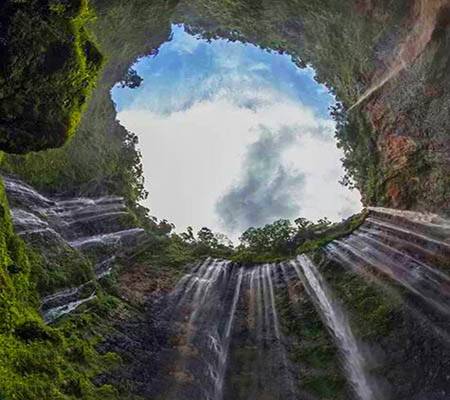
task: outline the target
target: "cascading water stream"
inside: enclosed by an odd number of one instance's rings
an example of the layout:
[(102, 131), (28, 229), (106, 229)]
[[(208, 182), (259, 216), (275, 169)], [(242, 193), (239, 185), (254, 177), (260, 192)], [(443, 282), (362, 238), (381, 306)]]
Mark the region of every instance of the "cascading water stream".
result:
[[(175, 336), (183, 338), (175, 359), (176, 368), (172, 375), (176, 378), (164, 398), (180, 400), (195, 398), (209, 400), (222, 400), (225, 395), (225, 385), (229, 371), (230, 353), (235, 335), (235, 323), (238, 318), (240, 325), (245, 319), (257, 349), (257, 366), (261, 368), (265, 359), (277, 360), (277, 379), (280, 383), (279, 390), (284, 399), (294, 400), (298, 398), (289, 367), (289, 362), (284, 346), (276, 304), (276, 295), (273, 277), (276, 273), (275, 265), (266, 265), (251, 267), (236, 265), (226, 261), (208, 259), (180, 280), (176, 288), (170, 296), (172, 305), (168, 312), (172, 325), (180, 327)], [(253, 384), (253, 391), (263, 390), (267, 383), (255, 374), (256, 379)], [(176, 377), (190, 377), (181, 380)], [(246, 304), (249, 308), (247, 315)]]
[(443, 241), (422, 233), (419, 233), (410, 229), (400, 227), (388, 222), (375, 219), (372, 217), (367, 219), (367, 222), (373, 224), (381, 229), (386, 229), (390, 232), (393, 232), (398, 235), (404, 235), (412, 240), (417, 240), (428, 245), (434, 245), (437, 249), (441, 249), (448, 252), (450, 249), (450, 244)]
[(330, 290), (324, 281), (319, 272), (312, 262), (305, 256), (301, 256), (291, 263), (298, 275), (299, 279), (303, 281), (305, 286), (310, 289), (320, 308), (323, 316), (327, 324), (334, 334), (337, 342), (344, 357), (347, 371), (351, 382), (360, 400), (373, 400), (377, 399), (372, 383), (366, 372), (365, 360), (362, 354), (343, 309), (340, 306), (333, 298)]
[(183, 344), (176, 357), (176, 370), (175, 375), (192, 377), (187, 380), (197, 383), (190, 385), (185, 382), (176, 382), (166, 396), (170, 399), (188, 399), (193, 397), (214, 400), (221, 400), (223, 393), (223, 385), (227, 364), (229, 347), (235, 314), (240, 293), (243, 276), (243, 270), (235, 271), (231, 262), (225, 261), (208, 259), (181, 280), (171, 296), (174, 307), (170, 309), (172, 323), (180, 327)]
[[(280, 332), (280, 325), (276, 306), (274, 290), (274, 286), (273, 284), (271, 270), (269, 264), (262, 267), (264, 269), (268, 283), (270, 296), (270, 305), (271, 311), (273, 318), (273, 323), (277, 346), (279, 350), (280, 355), (283, 368), (285, 372), (284, 376), (288, 387), (288, 391), (287, 395), (289, 399), (296, 399), (296, 391), (295, 387), (289, 368), (288, 364), (288, 360), (285, 347), (283, 343), (284, 338), (282, 336)], [(272, 270), (276, 271), (276, 265), (272, 265)]]
[[(102, 278), (111, 272), (116, 256), (135, 248), (144, 240), (144, 230), (130, 226), (131, 219), (128, 212), (123, 198), (115, 196), (107, 196), (96, 198), (51, 199), (41, 194), (31, 187), (16, 179), (4, 177), (5, 188), (11, 205), (13, 222), (17, 233), (29, 243), (41, 249), (44, 255), (49, 247), (52, 252), (57, 254), (67, 252), (71, 257), (74, 252), (79, 251), (80, 260), (86, 253), (94, 265), (92, 276), (97, 280)], [(95, 295), (85, 289), (93, 284), (95, 280), (90, 280), (77, 287), (69, 288), (64, 288), (42, 299), (41, 310), (46, 321), (51, 322), (63, 315), (72, 312), (80, 305), (93, 299)]]
[(449, 221), (438, 215), (430, 213), (425, 213), (407, 210), (394, 209), (379, 207), (368, 207), (368, 210), (372, 213), (379, 214), (383, 215), (383, 214), (402, 218), (418, 223), (428, 226), (442, 228), (450, 230), (450, 221)]
[(49, 310), (43, 314), (44, 320), (45, 322), (49, 323), (54, 321), (66, 314), (69, 314), (81, 305), (90, 301), (96, 298), (96, 294), (94, 291), (92, 294), (85, 298), (67, 303), (63, 305), (53, 308)]
[[(335, 241), (327, 248), (332, 254), (336, 254), (342, 258), (342, 254), (349, 253), (355, 261), (350, 262), (355, 270), (359, 269), (358, 264), (368, 265), (392, 279), (433, 307), (436, 310), (446, 315), (450, 315), (450, 277), (443, 270), (428, 264), (426, 260), (430, 258), (434, 262), (440, 258), (445, 259), (448, 245), (445, 241), (430, 237), (430, 232), (411, 231), (403, 225), (411, 221), (422, 226), (425, 231), (430, 227), (431, 221), (436, 235), (443, 237), (449, 234), (447, 221), (430, 216), (421, 216), (416, 213), (376, 209), (377, 215), (372, 216), (366, 220), (367, 229), (364, 225), (347, 238)], [(405, 239), (399, 239), (393, 232), (407, 233), (412, 238), (420, 238), (419, 243), (405, 243)], [(382, 214), (397, 218), (397, 226), (383, 219)], [(371, 225), (378, 227), (387, 227), (389, 231), (371, 228)], [(431, 251), (427, 246), (431, 246)]]
[[(330, 331), (342, 355), (346, 377), (359, 400), (377, 400), (382, 399), (375, 374), (368, 373), (368, 362), (350, 325), (345, 311), (316, 266), (304, 255), (289, 264), (242, 265), (223, 260), (207, 259), (196, 265), (178, 283), (174, 291), (164, 296), (162, 318), (173, 341), (161, 358), (161, 388), (154, 389), (156, 397), (171, 400), (190, 400), (271, 399), (298, 400), (308, 398), (301, 378), (305, 370), (314, 372), (315, 367), (298, 366), (305, 359), (292, 356), (304, 340), (296, 337), (291, 325), (286, 323), (286, 315), (298, 314), (298, 318), (316, 318), (312, 337), (320, 330), (322, 339), (332, 344)], [(450, 257), (450, 222), (436, 215), (371, 207), (368, 216), (360, 227), (346, 237), (335, 240), (326, 246), (324, 255), (353, 273), (366, 277), (364, 283), (380, 285), (389, 296), (399, 298), (408, 293), (403, 309), (411, 310), (420, 322), (444, 338), (450, 338), (448, 327), (427, 315), (430, 308), (421, 308), (417, 298), (445, 316), (450, 315), (450, 277), (444, 268)], [(120, 249), (138, 244), (144, 230), (123, 223), (128, 216), (124, 202), (120, 197), (83, 198), (56, 200), (43, 196), (18, 180), (4, 179), (13, 209), (13, 220), (19, 235), (31, 242), (67, 247), (86, 256), (100, 248), (103, 257), (95, 261), (92, 276), (78, 287), (66, 288), (42, 298), (42, 312), (46, 322), (51, 322), (96, 297), (97, 280), (109, 274), (117, 257), (121, 257)], [(243, 387), (233, 388), (236, 379), (242, 379)]]
[(231, 310), (226, 325), (225, 334), (221, 341), (219, 356), (219, 366), (216, 381), (215, 391), (214, 395), (213, 400), (222, 400), (223, 396), (223, 388), (228, 358), (228, 352), (230, 344), (231, 338), (231, 333), (235, 316), (237, 304), (239, 299), (241, 288), (243, 276), (243, 271), (244, 270), (240, 269), (238, 274), (237, 283), (233, 299)]

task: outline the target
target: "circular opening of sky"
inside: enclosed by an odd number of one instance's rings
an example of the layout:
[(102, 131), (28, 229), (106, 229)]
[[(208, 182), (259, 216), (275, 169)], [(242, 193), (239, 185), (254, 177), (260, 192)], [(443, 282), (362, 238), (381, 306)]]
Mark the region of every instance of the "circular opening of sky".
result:
[(222, 231), (234, 239), (246, 228), (262, 226), (275, 220), (303, 217), (314, 221), (324, 217), (336, 222), (361, 210), (360, 194), (356, 190), (350, 191), (338, 182), (344, 174), (341, 159), (344, 155), (336, 146), (334, 135), (335, 125), (329, 114), (329, 107), (336, 102), (325, 86), (318, 84), (314, 79), (314, 70), (310, 68), (301, 69), (293, 63), (289, 55), (266, 51), (254, 45), (224, 40), (208, 41), (191, 35), (181, 26), (173, 25), (171, 40), (162, 45), (157, 56), (144, 57), (136, 62), (133, 68), (144, 81), (134, 89), (117, 84), (112, 91), (120, 122), (139, 136), (139, 148), (142, 153), (146, 186), (151, 195), (145, 204), (155, 216), (172, 221), (180, 232), (188, 226), (199, 227), (206, 226), (215, 231)]

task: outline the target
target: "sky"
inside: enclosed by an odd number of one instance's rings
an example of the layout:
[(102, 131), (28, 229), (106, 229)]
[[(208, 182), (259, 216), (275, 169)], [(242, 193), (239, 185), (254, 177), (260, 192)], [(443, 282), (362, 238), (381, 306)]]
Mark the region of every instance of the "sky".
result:
[(301, 216), (314, 221), (327, 216), (331, 221), (339, 221), (361, 210), (360, 195), (356, 190), (351, 191), (338, 183), (344, 174), (341, 161), (343, 154), (336, 146), (334, 135), (334, 123), (329, 116), (328, 109), (335, 101), (325, 87), (314, 80), (314, 72), (311, 68), (301, 69), (294, 64), (289, 56), (263, 50), (253, 45), (223, 40), (206, 41), (190, 35), (180, 26), (172, 26), (172, 39), (160, 47), (158, 55), (141, 58), (133, 67), (143, 79), (141, 86), (133, 89), (114, 86), (112, 94), (121, 124), (139, 136), (139, 148), (142, 153), (146, 188), (151, 195), (144, 203), (156, 217), (173, 222), (181, 233), (188, 225), (198, 229), (206, 225), (213, 230), (224, 233), (234, 240), (249, 226), (262, 226), (281, 218), (294, 219)]

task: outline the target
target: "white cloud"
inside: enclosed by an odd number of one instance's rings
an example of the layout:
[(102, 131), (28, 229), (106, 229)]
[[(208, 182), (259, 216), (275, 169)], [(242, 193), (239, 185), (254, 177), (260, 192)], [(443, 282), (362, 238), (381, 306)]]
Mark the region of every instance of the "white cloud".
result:
[[(155, 216), (172, 220), (181, 231), (191, 224), (195, 227), (208, 226), (215, 230), (227, 230), (235, 239), (238, 233), (231, 228), (244, 229), (250, 224), (266, 223), (279, 218), (302, 216), (313, 219), (327, 216), (335, 221), (360, 209), (358, 194), (350, 192), (337, 183), (343, 172), (340, 164), (341, 152), (336, 148), (333, 136), (333, 122), (318, 119), (310, 109), (270, 93), (260, 93), (267, 100), (266, 104), (255, 111), (240, 107), (225, 97), (218, 97), (211, 101), (197, 103), (187, 110), (164, 116), (144, 110), (122, 111), (118, 116), (122, 124), (138, 134), (142, 151), (145, 177), (150, 196), (147, 204)], [(274, 158), (271, 162), (260, 164), (268, 169), (258, 182), (248, 176), (249, 162), (255, 162), (250, 153), (261, 138), (261, 128), (273, 136), (274, 143), (288, 129), (291, 136), (286, 145), (259, 155)], [(255, 208), (255, 204), (266, 211), (265, 218), (246, 218), (252, 211), (237, 207), (228, 207), (240, 223), (232, 225), (229, 217), (224, 226), (224, 216), (216, 213), (216, 203), (231, 193), (252, 195), (245, 186), (251, 181), (251, 185), (259, 184), (261, 188), (253, 189), (254, 198), (247, 203), (249, 208)], [(276, 200), (265, 191), (264, 186), (283, 191), (275, 194)], [(278, 179), (276, 183), (269, 184), (269, 179)]]
[(293, 218), (300, 216), (315, 220), (326, 216), (333, 220), (338, 220), (360, 210), (359, 193), (349, 191), (338, 183), (343, 173), (340, 160), (344, 154), (335, 146), (333, 121), (325, 119), (326, 109), (332, 100), (325, 88), (313, 82), (314, 70), (296, 68), (286, 55), (269, 54), (253, 46), (219, 40), (208, 44), (185, 33), (182, 28), (174, 28), (174, 40), (162, 46), (159, 56), (152, 59), (143, 59), (135, 66), (144, 79), (143, 85), (135, 90), (115, 88), (112, 93), (122, 111), (117, 115), (123, 125), (138, 134), (143, 157), (144, 173), (150, 197), (146, 204), (154, 215), (174, 222), (180, 231), (191, 225), (197, 228), (208, 226), (215, 230), (226, 230), (235, 238), (250, 225), (264, 224), (280, 218)]

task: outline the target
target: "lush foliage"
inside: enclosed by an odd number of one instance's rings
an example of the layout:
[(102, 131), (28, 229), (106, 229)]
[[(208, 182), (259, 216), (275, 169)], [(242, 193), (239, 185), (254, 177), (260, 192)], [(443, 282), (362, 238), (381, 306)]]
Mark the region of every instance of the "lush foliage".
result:
[[(101, 79), (78, 128), (76, 135), (61, 148), (22, 156), (5, 156), (1, 167), (4, 171), (18, 175), (36, 188), (50, 193), (91, 195), (112, 194), (124, 196), (128, 201), (128, 205), (134, 207), (139, 215), (145, 212), (137, 205), (137, 201), (147, 196), (143, 183), (141, 157), (136, 148), (137, 140), (136, 136), (129, 132), (116, 121), (116, 112), (109, 93), (114, 84), (121, 81), (129, 85), (136, 86), (140, 79), (129, 70), (130, 64), (138, 57), (152, 52), (169, 37), (170, 31), (169, 17), (172, 8), (164, 2), (141, 2), (103, 1), (98, 0), (91, 3), (94, 11), (102, 16), (89, 23), (90, 31), (106, 60)], [(50, 147), (44, 141), (41, 148)], [(127, 42), (126, 46), (118, 45)], [(64, 82), (61, 78), (56, 81)]]
[(297, 378), (298, 384), (303, 390), (310, 392), (322, 399), (346, 399), (348, 395), (348, 389), (345, 378), (340, 371), (340, 357), (333, 342), (333, 340), (316, 311), (314, 306), (301, 284), (291, 285), (288, 291), (277, 293), (277, 306), (280, 311), (280, 319), (284, 333), (287, 337), (291, 338), (291, 348), (289, 348), (289, 356), (292, 362), (302, 365)]
[(314, 223), (304, 218), (299, 218), (295, 220), (294, 224), (288, 220), (279, 220), (260, 228), (250, 228), (240, 237), (240, 245), (237, 247), (232, 259), (236, 261), (249, 263), (256, 262), (273, 262), (283, 260), (304, 252), (313, 250), (326, 244), (339, 237), (349, 234), (363, 222), (366, 215), (364, 211), (363, 213), (353, 216), (347, 220), (340, 223), (333, 224), (325, 218)]
[(100, 356), (94, 349), (96, 339), (95, 335), (83, 336), (83, 332), (69, 325), (63, 326), (59, 329), (44, 326), (42, 320), (37, 311), (37, 295), (34, 282), (34, 255), (14, 233), (8, 205), (2, 183), (0, 189), (0, 354), (0, 399), (32, 400), (91, 399), (115, 399), (115, 390), (109, 386), (96, 387), (90, 379), (106, 368), (110, 368), (116, 360), (112, 355)]
[(174, 226), (166, 221), (162, 221), (154, 224), (152, 228), (148, 229), (148, 241), (143, 252), (137, 258), (137, 262), (143, 262), (152, 267), (170, 267), (175, 273), (175, 277), (179, 277), (180, 273), (184, 271), (183, 267), (206, 257), (223, 258), (230, 258), (235, 253), (232, 244), (224, 235), (213, 233), (209, 228), (203, 227), (196, 235), (190, 226), (185, 232), (178, 234), (173, 232)]
[(357, 336), (363, 340), (375, 340), (380, 337), (387, 335), (391, 332), (400, 307), (400, 296), (394, 297), (394, 294), (386, 298), (386, 293), (373, 283), (368, 275), (366, 279), (361, 276), (350, 269), (339, 264), (325, 256), (322, 251), (314, 252), (314, 261), (319, 267), (325, 279), (331, 285), (336, 297), (340, 299), (352, 317), (352, 325)]
[(85, 27), (91, 16), (86, 0), (50, 1), (45, 3), (35, 0), (16, 1), (6, 0), (0, 8), (0, 149), (20, 153), (60, 146), (75, 132), (87, 100), (93, 87), (103, 59)]
[(376, 137), (371, 126), (367, 121), (363, 114), (353, 112), (348, 114), (344, 105), (341, 103), (331, 108), (331, 115), (336, 122), (336, 138), (338, 147), (342, 149), (344, 153), (343, 166), (346, 173), (341, 183), (350, 188), (357, 188), (363, 196), (363, 200), (365, 204), (381, 204), (385, 190), (383, 171), (380, 165), (380, 156), (377, 150)]
[(135, 136), (124, 129), (118, 122), (114, 121), (115, 112), (112, 104), (109, 100), (105, 101), (103, 96), (97, 93), (91, 104), (92, 109), (87, 112), (79, 130), (76, 136), (62, 148), (21, 156), (5, 155), (2, 168), (5, 172), (19, 175), (37, 189), (52, 193), (71, 195), (98, 196), (104, 194), (123, 195), (131, 205), (137, 204), (138, 200), (145, 197), (146, 193), (143, 186), (142, 169), (140, 155), (135, 148), (137, 140)]

